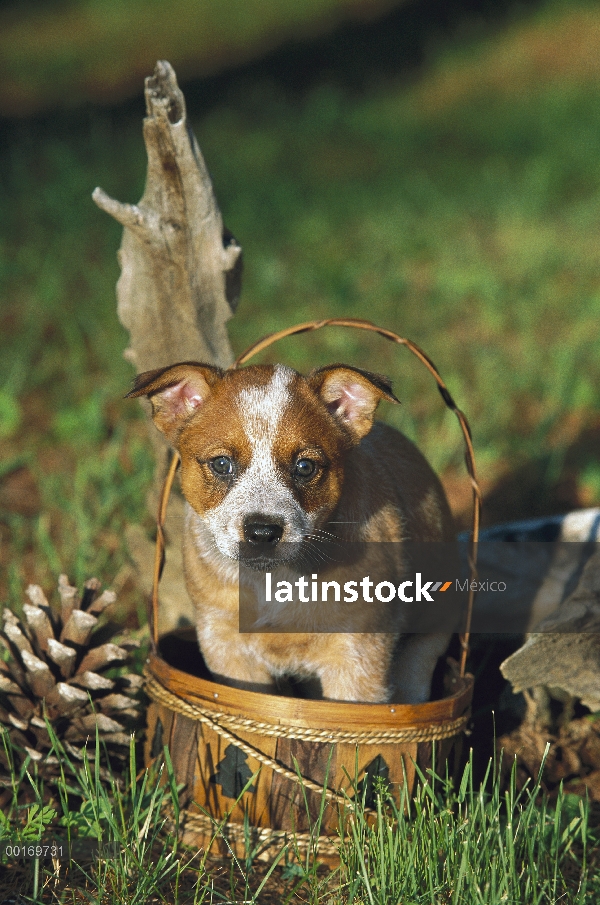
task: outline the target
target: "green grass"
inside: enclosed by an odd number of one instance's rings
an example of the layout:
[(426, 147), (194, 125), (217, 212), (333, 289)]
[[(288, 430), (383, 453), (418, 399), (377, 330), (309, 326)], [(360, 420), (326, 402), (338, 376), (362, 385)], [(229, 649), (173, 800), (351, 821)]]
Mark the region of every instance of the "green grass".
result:
[[(434, 775), (422, 776), (414, 799), (401, 795), (399, 805), (386, 814), (379, 800), (375, 822), (370, 824), (361, 816), (351, 825), (352, 833), (342, 846), (343, 873), (348, 877), (349, 899), (377, 905), (404, 901), (421, 905), (432, 903), (464, 903), (484, 905), (507, 902), (537, 904), (562, 901), (575, 902), (593, 901), (595, 882), (589, 880), (586, 859), (589, 840), (587, 806), (581, 799), (561, 793), (552, 805), (539, 793), (541, 776), (532, 788), (516, 791), (514, 769), (505, 792), (490, 762), (486, 777), (478, 788), (473, 785), (471, 764), (466, 765), (458, 791)], [(566, 866), (577, 861), (579, 870), (570, 872)]]
[[(50, 132), (41, 141), (35, 125), (22, 124), (5, 144), (6, 171), (0, 201), (3, 229), (0, 241), (0, 276), (2, 280), (0, 397), (0, 439), (3, 478), (26, 466), (32, 476), (36, 513), (23, 512), (19, 501), (3, 518), (2, 534), (11, 552), (2, 561), (11, 600), (21, 598), (24, 577), (46, 584), (63, 569), (79, 582), (96, 570), (112, 580), (127, 561), (122, 535), (125, 523), (141, 520), (152, 469), (146, 431), (136, 407), (121, 403), (133, 375), (121, 355), (127, 339), (115, 316), (114, 285), (119, 273), (115, 258), (120, 231), (97, 211), (89, 196), (95, 180), (115, 181), (122, 194), (138, 190), (143, 177), (143, 155), (131, 129), (129, 149), (131, 172), (119, 181), (113, 144), (118, 139), (100, 115), (81, 131), (73, 130), (67, 138)], [(132, 177), (138, 168), (137, 187)]]
[[(0, 844), (15, 844), (90, 839), (112, 847), (109, 855), (86, 861), (65, 859), (57, 865), (42, 859), (20, 862), (3, 855), (5, 889), (32, 896), (34, 901), (95, 902), (105, 905), (134, 905), (152, 900), (179, 903), (291, 901), (335, 905), (503, 905), (509, 903), (528, 905), (593, 905), (600, 891), (597, 863), (597, 831), (590, 827), (588, 803), (560, 791), (552, 803), (540, 792), (540, 781), (517, 793), (514, 770), (506, 792), (492, 763), (481, 785), (475, 786), (470, 761), (457, 788), (433, 773), (420, 774), (412, 796), (400, 789), (398, 802), (382, 786), (375, 795), (374, 816), (369, 816), (360, 797), (344, 806), (349, 817), (344, 834), (336, 839), (341, 863), (331, 874), (318, 869), (318, 855), (299, 856), (294, 834), (264, 868), (259, 860), (260, 848), (248, 843), (245, 853), (219, 862), (176, 841), (180, 815), (177, 789), (168, 754), (163, 765), (136, 774), (135, 749), (132, 741), (128, 771), (121, 777), (101, 775), (98, 741), (93, 758), (74, 763), (56, 737), (53, 744), (62, 766), (55, 796), (44, 808), (42, 784), (33, 771), (14, 777), (14, 797), (0, 815)], [(30, 789), (29, 803), (22, 802), (16, 792), (25, 783)], [(219, 823), (214, 824), (214, 838), (220, 837)]]
[[(246, 289), (252, 312), (266, 311), (260, 330), (323, 314), (366, 316), (413, 338), (428, 350), (474, 423), (478, 452), (484, 461), (537, 454), (561, 418), (598, 404), (595, 328), (600, 306), (598, 261), (588, 232), (598, 209), (599, 174), (597, 162), (600, 109), (597, 92), (555, 88), (540, 97), (506, 98), (483, 97), (428, 122), (405, 102), (403, 93), (351, 104), (333, 89), (317, 92), (299, 112), (285, 107), (276, 125), (254, 125), (252, 197), (223, 173), (224, 204), (234, 231), (249, 237)], [(446, 431), (441, 435), (430, 386), (410, 363), (375, 342), (369, 347), (355, 337), (328, 336), (317, 341), (317, 361), (348, 353), (396, 376), (399, 397), (407, 404), (397, 417), (420, 434), (439, 469), (448, 465), (457, 456)], [(235, 149), (232, 173), (248, 173), (247, 149), (232, 132), (226, 144)], [(238, 342), (247, 342), (257, 330), (256, 323), (243, 313), (231, 329)], [(311, 358), (309, 340), (294, 340), (293, 360), (305, 368)], [(204, 145), (210, 158), (211, 138), (221, 131), (209, 124)], [(224, 147), (213, 156), (223, 166)], [(283, 173), (272, 187), (272, 172)], [(285, 160), (292, 164), (286, 177)]]
[[(177, 823), (178, 802), (173, 773), (167, 757), (166, 766), (137, 777), (135, 746), (131, 741), (129, 768), (122, 777), (101, 766), (102, 754), (97, 736), (93, 759), (85, 756), (82, 762), (74, 760), (50, 728), (54, 754), (60, 758), (60, 773), (50, 805), (44, 805), (50, 818), (40, 821), (40, 809), (49, 796), (33, 765), (25, 762), (18, 775), (13, 771), (13, 800), (3, 811), (0, 832), (3, 851), (2, 862), (10, 868), (4, 870), (4, 891), (14, 888), (14, 874), (19, 870), (20, 892), (31, 895), (35, 902), (47, 900), (48, 890), (58, 883), (65, 894), (84, 889), (91, 897), (86, 900), (136, 905), (144, 903), (161, 888), (177, 884), (180, 869), (177, 836), (169, 827), (164, 805), (169, 805)], [(22, 863), (4, 853), (4, 844), (15, 845), (42, 843), (62, 845), (65, 856), (70, 843), (76, 846), (78, 840), (93, 840), (109, 846), (110, 855), (84, 864), (67, 857), (48, 871), (48, 858), (29, 859)], [(29, 790), (29, 802), (21, 802), (18, 794), (24, 787)], [(9, 740), (3, 735), (4, 746), (10, 757), (12, 750)], [(195, 869), (202, 878), (203, 866), (201, 860)], [(32, 813), (42, 824), (36, 828)], [(162, 784), (163, 773), (167, 781)]]

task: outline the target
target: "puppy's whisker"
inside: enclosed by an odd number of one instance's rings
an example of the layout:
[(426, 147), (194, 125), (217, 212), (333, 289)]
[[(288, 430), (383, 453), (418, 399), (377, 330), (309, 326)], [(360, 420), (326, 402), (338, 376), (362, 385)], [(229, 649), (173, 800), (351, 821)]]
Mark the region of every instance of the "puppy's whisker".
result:
[(305, 566), (311, 566), (315, 559), (323, 561), (322, 554), (317, 545), (312, 543), (306, 536), (301, 543), (299, 561)]
[(323, 542), (321, 540), (316, 544), (310, 541), (310, 536), (307, 536), (304, 542), (305, 546), (309, 548), (306, 552), (307, 556), (309, 555), (309, 550), (312, 557), (318, 560), (322, 563), (334, 562), (336, 561), (332, 556), (328, 555), (324, 549), (319, 544)]
[(305, 536), (305, 539), (310, 542), (314, 543), (315, 547), (319, 546), (321, 550), (335, 548), (336, 550), (340, 550), (344, 548), (345, 544), (336, 539), (331, 539), (334, 537), (321, 537), (310, 534)]
[(332, 543), (332, 541), (323, 541), (320, 537), (312, 538), (308, 535), (307, 539), (315, 553), (315, 556), (318, 556), (322, 559), (327, 557), (326, 549), (327, 550), (333, 547), (340, 549), (342, 545)]
[(313, 529), (313, 533), (308, 536), (315, 537), (321, 535), (326, 536), (333, 539), (338, 539), (338, 536), (332, 532), (329, 532), (323, 529)]
[(327, 533), (327, 532), (323, 535), (311, 532), (311, 533), (305, 535), (305, 539), (309, 540), (314, 541), (321, 544), (330, 544), (338, 546), (342, 546), (340, 542), (335, 535)]

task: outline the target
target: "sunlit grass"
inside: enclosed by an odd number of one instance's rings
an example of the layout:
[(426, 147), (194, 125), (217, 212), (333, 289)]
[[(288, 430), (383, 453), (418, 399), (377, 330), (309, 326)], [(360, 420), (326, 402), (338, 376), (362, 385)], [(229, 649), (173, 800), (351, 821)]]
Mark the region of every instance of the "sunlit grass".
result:
[[(389, 789), (383, 781), (373, 789), (369, 812), (355, 782), (353, 796), (342, 806), (344, 831), (331, 839), (339, 854), (340, 866), (330, 873), (318, 871), (319, 820), (310, 822), (315, 844), (303, 853), (293, 832), (264, 868), (260, 862), (261, 847), (248, 835), (245, 854), (231, 851), (220, 864), (207, 855), (208, 846), (199, 850), (182, 844), (177, 835), (181, 816), (177, 782), (168, 753), (163, 764), (137, 772), (134, 741), (122, 775), (103, 765), (99, 740), (88, 756), (76, 761), (49, 727), (61, 768), (49, 795), (34, 765), (25, 761), (21, 769), (12, 768), (12, 796), (0, 814), (0, 862), (9, 889), (36, 897), (42, 889), (52, 890), (58, 901), (101, 901), (111, 905), (136, 905), (154, 898), (177, 905), (188, 903), (302, 901), (316, 905), (384, 905), (403, 902), (421, 905), (594, 905), (600, 892), (597, 864), (598, 830), (590, 825), (590, 804), (560, 790), (552, 802), (541, 790), (542, 773), (534, 785), (517, 791), (515, 768), (504, 792), (496, 767), (491, 764), (481, 784), (474, 783), (472, 762), (467, 763), (457, 786), (428, 770), (427, 776), (417, 769), (415, 789)], [(30, 859), (23, 864), (5, 854), (5, 844), (17, 845), (62, 842), (64, 850), (95, 839), (101, 847), (97, 858), (64, 857), (58, 862)], [(219, 821), (214, 821), (213, 837), (227, 850)], [(10, 763), (15, 754), (4, 732), (2, 740)]]
[[(600, 105), (596, 92), (554, 86), (544, 95), (519, 99), (484, 95), (446, 114), (420, 116), (401, 88), (395, 88), (395, 104), (389, 97), (353, 101), (332, 89), (321, 89), (296, 110), (279, 97), (280, 111), (275, 123), (256, 122), (250, 134), (257, 151), (248, 163), (245, 142), (229, 130), (214, 151), (215, 172), (230, 225), (244, 240), (247, 258), (245, 305), (230, 330), (240, 345), (264, 330), (324, 314), (366, 316), (419, 342), (435, 360), (460, 403), (474, 420), (478, 450), (487, 462), (541, 453), (558, 423), (569, 413), (594, 410), (598, 401), (598, 366), (594, 329), (600, 305), (600, 270), (592, 226), (598, 213), (600, 171), (597, 166)], [(457, 447), (438, 443), (437, 399), (412, 366), (382, 343), (368, 345), (361, 339), (323, 335), (293, 341), (285, 351), (302, 367), (345, 354), (393, 375), (404, 405), (397, 418), (407, 428), (416, 417), (416, 433), (440, 469), (456, 459)], [(208, 159), (226, 114), (217, 113), (202, 125)], [(225, 144), (233, 150), (233, 179), (227, 178)], [(246, 190), (235, 175), (251, 171), (253, 176)], [(272, 173), (280, 174), (273, 188)]]

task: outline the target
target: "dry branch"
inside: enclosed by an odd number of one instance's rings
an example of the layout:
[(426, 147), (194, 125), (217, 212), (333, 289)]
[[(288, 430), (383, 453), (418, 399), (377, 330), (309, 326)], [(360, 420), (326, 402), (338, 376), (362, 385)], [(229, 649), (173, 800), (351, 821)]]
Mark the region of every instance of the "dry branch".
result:
[[(125, 354), (139, 372), (186, 360), (198, 360), (226, 367), (233, 359), (225, 326), (238, 301), (241, 282), (241, 249), (231, 234), (225, 230), (203, 157), (187, 122), (184, 97), (177, 84), (174, 71), (168, 62), (158, 61), (153, 76), (145, 80), (146, 116), (144, 123), (144, 137), (148, 158), (147, 178), (143, 196), (137, 205), (119, 203), (97, 188), (92, 196), (97, 204), (125, 227), (118, 257), (121, 269), (117, 292), (119, 318), (129, 332), (130, 345)], [(161, 589), (163, 612), (168, 615), (164, 627), (175, 625), (187, 597), (182, 578), (181, 538), (182, 506), (181, 499), (173, 504), (166, 525), (169, 548)], [(152, 573), (153, 552), (142, 530), (133, 525), (127, 538), (144, 589), (148, 591)], [(152, 439), (157, 461), (154, 492), (150, 504), (155, 517), (158, 488), (163, 480), (169, 454), (168, 445), (152, 426)], [(191, 616), (191, 605), (187, 602), (187, 612)]]
[(144, 137), (148, 158), (147, 180), (143, 196), (137, 205), (122, 204), (111, 199), (99, 188), (92, 194), (96, 203), (125, 227), (119, 256), (121, 275), (117, 285), (118, 315), (130, 334), (130, 347), (126, 354), (138, 372), (171, 364), (175, 360), (199, 359), (227, 367), (233, 359), (224, 325), (235, 307), (239, 295), (241, 250), (233, 238), (224, 228), (207, 170), (198, 145), (187, 124), (184, 98), (170, 64), (161, 60), (145, 85), (147, 116), (144, 121)]

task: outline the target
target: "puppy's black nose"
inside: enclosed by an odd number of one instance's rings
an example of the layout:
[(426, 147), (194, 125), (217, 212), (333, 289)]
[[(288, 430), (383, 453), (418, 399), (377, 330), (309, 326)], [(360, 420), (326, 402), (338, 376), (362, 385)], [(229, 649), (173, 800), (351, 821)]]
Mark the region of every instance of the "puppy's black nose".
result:
[(244, 537), (246, 542), (253, 544), (268, 544), (274, 546), (280, 541), (283, 534), (283, 527), (277, 524), (255, 521), (246, 521), (244, 524)]

